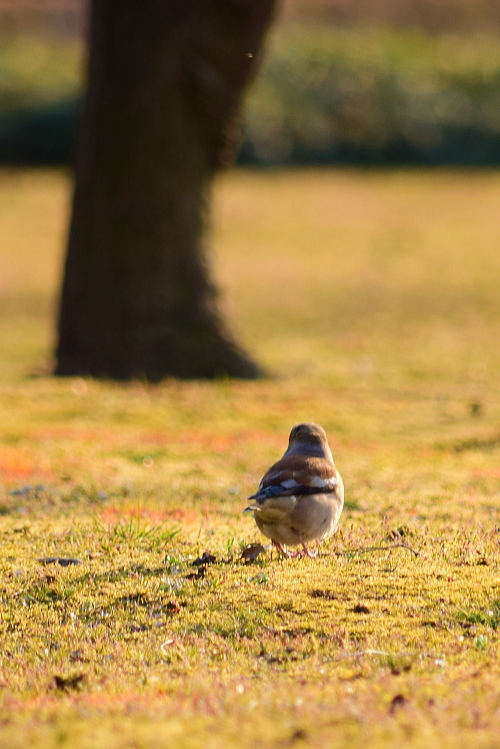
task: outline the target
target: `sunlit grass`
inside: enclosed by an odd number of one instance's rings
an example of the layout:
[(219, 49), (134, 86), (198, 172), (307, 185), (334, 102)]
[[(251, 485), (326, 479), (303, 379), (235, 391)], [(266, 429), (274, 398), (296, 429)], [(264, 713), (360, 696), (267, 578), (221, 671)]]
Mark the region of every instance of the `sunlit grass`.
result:
[[(307, 171), (286, 172), (231, 172), (216, 186), (212, 236), (215, 273), (223, 289), (223, 304), (242, 341), (277, 376), (260, 382), (166, 382), (153, 387), (140, 382), (124, 385), (75, 378), (55, 380), (43, 374), (49, 361), (70, 186), (67, 176), (57, 172), (3, 172), (0, 176), (0, 431), (0, 512), (1, 556), (0, 743), (10, 747), (92, 749), (131, 747), (335, 746), (342, 747), (492, 747), (498, 736), (500, 421), (500, 338), (498, 173)], [(244, 545), (262, 539), (242, 509), (265, 469), (283, 451), (291, 425), (306, 418), (323, 424), (348, 490), (339, 532), (316, 560), (281, 560), (268, 552), (249, 565), (239, 558)], [(217, 557), (214, 564), (192, 565), (205, 551)]]

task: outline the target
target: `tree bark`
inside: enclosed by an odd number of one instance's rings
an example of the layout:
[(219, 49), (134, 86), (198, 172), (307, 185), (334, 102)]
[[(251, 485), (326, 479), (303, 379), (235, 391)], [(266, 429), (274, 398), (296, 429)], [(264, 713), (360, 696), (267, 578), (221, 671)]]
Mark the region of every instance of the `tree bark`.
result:
[(154, 382), (167, 376), (207, 378), (221, 376), (252, 378), (261, 374), (258, 366), (240, 349), (226, 329), (217, 306), (217, 294), (207, 266), (203, 237), (211, 181), (225, 157), (242, 92), (253, 72), (275, 0), (92, 0), (91, 15), (88, 87), (77, 148), (75, 193), (60, 307), (56, 375), (86, 375), (116, 379), (141, 377)]

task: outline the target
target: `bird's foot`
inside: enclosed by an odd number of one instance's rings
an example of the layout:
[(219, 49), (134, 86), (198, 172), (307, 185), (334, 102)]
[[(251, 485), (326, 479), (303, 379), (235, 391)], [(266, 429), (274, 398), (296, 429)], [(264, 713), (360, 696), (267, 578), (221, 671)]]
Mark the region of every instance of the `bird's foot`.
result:
[(276, 541), (272, 541), (273, 544), (278, 550), (282, 555), (288, 558), (300, 558), (304, 557), (315, 558), (318, 554), (317, 550), (313, 551), (308, 548), (305, 543), (299, 535), (300, 542), (303, 548), (295, 551), (291, 551), (287, 549), (284, 545)]
[(301, 544), (303, 548), (298, 552), (296, 553), (301, 556), (306, 556), (310, 558), (314, 558), (319, 555), (318, 554), (318, 550), (312, 551), (307, 547), (303, 539), (300, 534), (297, 534), (299, 538)]
[(288, 551), (284, 545), (276, 541), (272, 541), (273, 544), (278, 550), (282, 555), (288, 558), (295, 558), (302, 555), (302, 552), (298, 551)]
[(318, 550), (313, 551), (304, 546), (303, 550), (300, 552), (300, 556), (306, 556), (309, 558), (314, 558), (318, 556)]

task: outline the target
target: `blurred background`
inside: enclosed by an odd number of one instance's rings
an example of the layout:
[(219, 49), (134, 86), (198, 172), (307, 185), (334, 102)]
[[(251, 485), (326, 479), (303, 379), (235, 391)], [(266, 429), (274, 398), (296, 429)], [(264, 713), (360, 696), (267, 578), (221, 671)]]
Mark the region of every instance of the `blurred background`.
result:
[[(500, 191), (500, 101), (500, 4), (489, 0), (285, 0), (268, 40), (264, 64), (245, 102), (245, 123), (239, 163), (253, 168), (229, 170), (216, 182), (212, 210), (211, 263), (222, 295), (224, 312), (248, 350), (273, 371), (333, 377), (389, 377), (422, 376), (468, 382), (475, 400), (484, 367), (497, 381), (500, 299), (498, 294), (500, 225), (497, 219)], [(82, 0), (0, 0), (0, 300), (1, 378), (34, 370), (49, 371), (72, 185), (73, 144), (84, 84), (86, 3)]]
[[(284, 0), (268, 45), (266, 62), (246, 104), (244, 138), (239, 157), (240, 163), (262, 165), (315, 164), (500, 165), (500, 4), (491, 0), (439, 0)], [(86, 0), (0, 0), (0, 164), (61, 165), (71, 163), (75, 128), (83, 86)]]

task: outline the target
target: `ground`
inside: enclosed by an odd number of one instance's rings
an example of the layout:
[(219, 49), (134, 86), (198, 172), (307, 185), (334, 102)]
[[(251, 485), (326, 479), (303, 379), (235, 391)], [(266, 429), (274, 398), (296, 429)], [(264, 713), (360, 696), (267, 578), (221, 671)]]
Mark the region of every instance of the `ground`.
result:
[[(70, 177), (58, 171), (0, 171), (0, 434), (1, 632), (0, 665), (0, 743), (10, 749), (112, 749), (120, 747), (197, 748), (324, 746), (375, 749), (383, 747), (497, 747), (500, 733), (500, 503), (500, 366), (499, 221), (500, 175), (496, 172), (302, 170), (227, 173), (216, 187), (211, 243), (225, 310), (240, 338), (272, 375), (262, 382), (180, 382), (116, 384), (75, 378), (54, 380), (49, 375), (54, 315), (69, 198)], [(346, 505), (337, 535), (322, 546), (317, 559), (283, 559), (269, 550), (248, 564), (240, 556), (247, 544), (264, 540), (243, 508), (266, 468), (284, 451), (292, 424), (309, 419), (324, 425), (346, 488)]]

